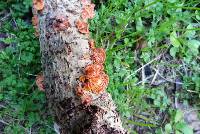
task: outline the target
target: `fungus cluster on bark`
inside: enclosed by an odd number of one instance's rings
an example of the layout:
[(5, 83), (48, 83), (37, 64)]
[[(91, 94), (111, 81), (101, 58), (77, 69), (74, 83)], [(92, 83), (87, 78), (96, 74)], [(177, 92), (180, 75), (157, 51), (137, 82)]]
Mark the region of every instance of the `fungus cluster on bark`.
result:
[[(107, 74), (105, 74), (103, 65), (105, 61), (106, 55), (105, 50), (102, 48), (95, 48), (95, 44), (94, 40), (90, 39), (88, 42), (92, 53), (90, 57), (93, 63), (85, 67), (84, 71), (84, 75), (80, 76), (79, 81), (80, 79), (80, 83), (77, 88), (77, 95), (80, 96), (83, 104), (89, 105), (93, 99), (91, 95), (89, 95), (84, 91), (88, 91), (95, 94), (99, 94), (103, 92), (106, 88), (108, 84), (109, 80), (109, 78)], [(83, 6), (81, 14), (81, 20), (78, 20), (76, 23), (77, 28), (80, 33), (85, 34), (89, 34), (89, 29), (87, 21), (88, 19), (92, 19), (94, 16), (94, 9), (95, 5), (87, 2), (86, 0), (83, 0), (81, 1)]]
[(123, 127), (118, 113), (117, 113), (115, 105), (110, 94), (105, 91), (109, 81), (109, 77), (104, 71), (104, 64), (106, 56), (106, 51), (102, 48), (96, 48), (94, 40), (89, 38), (89, 25), (87, 22), (88, 19), (92, 19), (94, 16), (94, 9), (95, 5), (90, 2), (90, 0), (64, 0), (60, 1), (54, 0), (33, 0), (33, 15), (32, 22), (37, 32), (40, 33), (40, 45), (42, 57), (43, 72), (44, 76), (39, 74), (36, 78), (36, 83), (41, 91), (45, 91), (49, 108), (55, 118), (55, 124), (60, 127), (58, 129), (59, 134), (72, 133), (81, 133), (85, 134), (100, 133), (111, 133), (122, 134), (126, 133)]
[(83, 21), (84, 20), (80, 21), (82, 20), (77, 20), (76, 23), (76, 27), (78, 28), (79, 32), (85, 34), (89, 34), (89, 28), (88, 23)]
[[(95, 43), (93, 39), (90, 39), (88, 42), (92, 53), (90, 57), (93, 62), (93, 64), (91, 64), (85, 67), (84, 71), (84, 75), (80, 76), (79, 81), (80, 79), (80, 83), (77, 88), (77, 95), (81, 97), (82, 103), (88, 105), (93, 99), (91, 95), (85, 94), (85, 90), (95, 94), (99, 94), (105, 90), (108, 84), (109, 80), (109, 79), (108, 75), (104, 72), (104, 68), (103, 65), (105, 61), (106, 55), (105, 50), (102, 48), (95, 48)], [(81, 2), (83, 6), (81, 14), (81, 19), (77, 20), (75, 24), (79, 32), (83, 34), (89, 34), (89, 26), (87, 22), (88, 19), (92, 19), (94, 16), (94, 4), (92, 4), (86, 1), (82, 0)], [(62, 31), (68, 29), (71, 25), (68, 19), (62, 16), (58, 16), (53, 22), (53, 29), (56, 31)], [(44, 77), (42, 75), (38, 75), (36, 78), (36, 83), (38, 87), (41, 91), (44, 91), (43, 81)], [(43, 9), (44, 5), (42, 1), (40, 0), (34, 0), (33, 4), (35, 9), (39, 11)], [(35, 28), (37, 33), (38, 33), (38, 18), (35, 14), (32, 19), (32, 22)]]

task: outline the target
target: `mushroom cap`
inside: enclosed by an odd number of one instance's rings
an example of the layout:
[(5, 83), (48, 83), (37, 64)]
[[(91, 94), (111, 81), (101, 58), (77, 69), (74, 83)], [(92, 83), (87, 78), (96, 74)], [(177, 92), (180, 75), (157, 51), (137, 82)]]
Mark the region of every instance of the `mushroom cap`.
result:
[(90, 78), (88, 79), (87, 80), (84, 84), (84, 88), (85, 90), (92, 91), (94, 93), (98, 94), (103, 91), (105, 91), (106, 87), (107, 87), (108, 83), (109, 80), (108, 75), (106, 75), (103, 71), (99, 76)]
[(99, 75), (100, 75), (100, 74), (103, 70), (104, 68), (102, 64), (92, 64), (88, 65), (85, 69), (85, 73), (87, 78), (96, 77)]
[(76, 23), (76, 27), (77, 27), (79, 32), (85, 34), (89, 34), (89, 28), (88, 23), (80, 20), (77, 20)]
[(36, 80), (36, 84), (38, 87), (40, 91), (45, 91), (44, 86), (44, 82), (43, 84), (44, 78), (45, 77), (41, 74), (39, 74), (38, 76), (37, 74)]
[(44, 6), (44, 0), (33, 0), (33, 6), (36, 10), (40, 11), (43, 10)]
[(91, 39), (87, 42), (89, 43), (89, 47), (92, 49), (95, 49), (95, 41), (92, 39)]
[(99, 64), (103, 64), (105, 62), (106, 54), (105, 50), (102, 48), (95, 48), (93, 51), (93, 55), (91, 57), (94, 62), (95, 63)]
[(95, 15), (94, 10), (95, 5), (94, 4), (90, 4), (88, 5), (84, 5), (83, 9), (82, 10), (82, 15), (81, 16), (83, 20), (91, 19), (94, 18)]

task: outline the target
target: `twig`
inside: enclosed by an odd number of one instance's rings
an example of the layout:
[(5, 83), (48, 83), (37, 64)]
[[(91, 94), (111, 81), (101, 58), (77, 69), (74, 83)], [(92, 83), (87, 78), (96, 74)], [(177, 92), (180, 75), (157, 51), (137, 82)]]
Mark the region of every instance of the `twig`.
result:
[(133, 72), (135, 73), (139, 71), (143, 68), (150, 64), (156, 60), (160, 59), (161, 58), (163, 54), (161, 54), (155, 58), (141, 67), (138, 69)]
[(186, 76), (188, 76), (188, 73), (186, 69), (185, 62), (184, 64), (183, 60), (180, 61), (182, 62), (185, 73)]
[(7, 108), (3, 105), (0, 105), (0, 108)]
[(159, 67), (156, 71), (156, 72), (151, 82), (151, 86), (155, 81), (159, 72)]
[(0, 119), (0, 122), (6, 125), (8, 125), (10, 124)]
[(133, 75), (134, 75), (142, 69), (150, 64), (156, 60), (157, 60), (161, 58), (163, 54), (161, 54), (155, 58), (141, 67), (133, 72), (133, 73), (126, 77), (125, 80), (129, 78)]
[(140, 84), (145, 82), (147, 80), (153, 77), (153, 75), (150, 76), (145, 78), (144, 80), (140, 81), (134, 85), (136, 86)]
[(178, 100), (176, 96), (175, 95), (174, 101), (176, 110), (178, 107)]
[[(145, 84), (145, 80), (146, 82), (145, 77), (145, 71), (143, 67), (142, 69), (142, 84), (144, 87)], [(143, 62), (142, 65), (143, 66)]]
[[(183, 85), (183, 83), (179, 82), (177, 82), (167, 79), (158, 72), (158, 75), (163, 79), (166, 81), (177, 84)], [(154, 67), (153, 69), (156, 71), (156, 69)]]
[(186, 91), (193, 93), (199, 93), (197, 91), (189, 90)]
[(1, 22), (5, 21), (7, 18), (11, 16), (11, 13), (6, 14), (4, 17), (3, 16), (0, 20)]

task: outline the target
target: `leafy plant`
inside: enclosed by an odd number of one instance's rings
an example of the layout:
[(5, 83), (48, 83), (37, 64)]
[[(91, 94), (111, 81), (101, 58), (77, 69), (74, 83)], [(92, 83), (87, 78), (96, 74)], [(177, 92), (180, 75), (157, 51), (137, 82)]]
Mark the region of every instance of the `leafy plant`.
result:
[(165, 125), (165, 129), (164, 129), (166, 134), (169, 134), (175, 132), (173, 133), (179, 134), (183, 133), (184, 134), (193, 134), (193, 131), (191, 127), (190, 128), (186, 122), (185, 124), (185, 121), (183, 119), (183, 114), (181, 110), (175, 110), (177, 111), (172, 111), (171, 115), (172, 117), (170, 118), (172, 118), (171, 122)]
[(22, 19), (17, 18), (15, 21), (15, 26), (13, 26), (13, 21), (11, 20), (6, 23), (1, 27), (0, 32), (3, 34), (7, 33), (8, 37), (6, 38), (1, 38), (1, 41), (7, 44), (7, 46), (4, 50), (0, 52), (0, 97), (1, 109), (0, 116), (6, 126), (4, 130), (5, 133), (25, 133), (37, 131), (43, 133), (53, 133), (51, 127), (47, 127), (50, 122), (52, 122), (51, 118), (48, 118), (45, 109), (45, 95), (38, 90), (35, 84), (35, 78), (37, 74), (41, 71), (40, 57), (39, 48), (39, 44), (38, 39), (33, 35), (34, 31), (33, 27)]

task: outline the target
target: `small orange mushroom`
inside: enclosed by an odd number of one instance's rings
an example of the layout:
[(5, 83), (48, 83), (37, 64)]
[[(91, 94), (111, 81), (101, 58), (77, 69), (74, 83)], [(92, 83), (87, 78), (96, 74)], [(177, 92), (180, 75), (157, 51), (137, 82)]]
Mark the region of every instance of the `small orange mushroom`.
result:
[(93, 56), (92, 54), (91, 59), (95, 62), (93, 63), (102, 64), (105, 62), (106, 54), (105, 50), (102, 48), (95, 48), (93, 51)]
[(85, 34), (89, 34), (89, 27), (87, 23), (83, 21), (79, 20), (77, 20), (76, 23), (76, 27), (78, 28), (79, 32)]
[(92, 49), (95, 49), (95, 41), (92, 39), (91, 39), (87, 42), (89, 43), (89, 47)]
[(34, 9), (38, 10), (39, 11), (43, 10), (44, 6), (44, 0), (33, 0), (33, 5)]
[(103, 70), (104, 68), (102, 64), (92, 64), (88, 65), (85, 69), (85, 73), (87, 78), (96, 77), (99, 75), (100, 75), (100, 74)]
[(98, 94), (106, 89), (106, 88), (108, 84), (109, 79), (107, 75), (103, 72), (99, 75), (100, 76), (94, 77), (87, 79), (86, 80), (84, 84), (84, 89), (88, 91), (92, 91), (94, 93)]
[(94, 10), (95, 5), (94, 4), (90, 4), (88, 5), (84, 5), (83, 9), (82, 10), (82, 19), (85, 20), (94, 18), (95, 15)]
[(40, 75), (37, 75), (36, 80), (36, 84), (38, 87), (40, 91), (45, 91), (44, 86), (44, 82), (43, 84), (44, 80), (44, 76), (42, 74), (38, 74)]
[(83, 75), (79, 77), (79, 81), (83, 83), (84, 83), (86, 79), (85, 75)]

